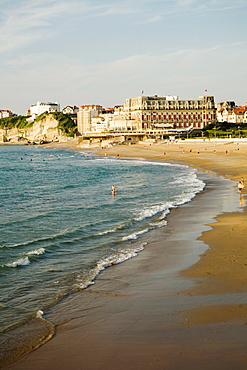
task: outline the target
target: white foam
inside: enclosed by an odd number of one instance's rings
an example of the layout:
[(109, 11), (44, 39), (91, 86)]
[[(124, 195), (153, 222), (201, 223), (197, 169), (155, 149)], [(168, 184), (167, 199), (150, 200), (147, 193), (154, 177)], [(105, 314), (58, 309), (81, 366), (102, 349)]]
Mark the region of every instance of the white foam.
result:
[(9, 263), (4, 266), (8, 267), (15, 268), (19, 266), (26, 266), (30, 264), (30, 261), (28, 257), (23, 257), (25, 258), (20, 258), (20, 259), (15, 261), (11, 263)]
[(165, 220), (162, 220), (157, 222), (151, 223), (150, 222), (150, 226), (159, 228), (167, 225), (169, 223)]
[[(168, 167), (178, 167), (183, 168), (187, 167), (187, 168), (189, 167), (185, 165), (175, 164), (164, 162), (147, 161), (147, 160), (141, 158), (133, 159), (125, 158), (126, 160), (127, 165), (131, 164), (140, 165), (138, 166), (147, 165), (159, 166)], [(98, 158), (95, 158), (95, 161), (111, 162), (115, 162), (115, 163), (119, 162), (119, 159), (117, 159), (114, 157), (102, 157)], [(126, 163), (124, 162), (126, 161), (122, 161), (122, 164)]]
[(139, 235), (143, 234), (149, 231), (149, 230), (147, 227), (146, 229), (136, 232), (122, 238), (123, 241), (129, 240), (133, 240), (137, 239)]
[(36, 312), (36, 316), (37, 318), (41, 318), (42, 320), (43, 316), (43, 311), (41, 310), (39, 310)]
[(105, 235), (110, 233), (114, 233), (120, 230), (124, 229), (124, 225), (119, 225), (121, 226), (117, 226), (113, 228), (109, 229), (106, 230), (101, 232), (97, 233), (97, 236), (100, 236)]
[(146, 245), (146, 242), (141, 245), (133, 249), (123, 249), (116, 252), (116, 253), (102, 259), (98, 261), (97, 265), (91, 270), (89, 275), (87, 279), (83, 281), (78, 284), (79, 288), (84, 289), (93, 284), (96, 277), (104, 270), (108, 267), (121, 263), (136, 256), (137, 256), (140, 251), (144, 250), (144, 245)]
[(26, 255), (41, 255), (45, 253), (45, 249), (41, 247), (41, 248), (31, 251), (26, 253)]
[(168, 214), (170, 213), (170, 209), (165, 209), (165, 210), (162, 214), (159, 219), (161, 220), (165, 219)]
[(97, 233), (98, 236), (102, 236), (107, 234), (116, 232), (116, 228), (111, 228), (113, 229), (110, 229)]
[(142, 210), (137, 218), (134, 219), (137, 221), (141, 221), (147, 218), (149, 218), (160, 212), (164, 211), (173, 206), (171, 205), (173, 204), (167, 203), (166, 204), (160, 205), (150, 206)]

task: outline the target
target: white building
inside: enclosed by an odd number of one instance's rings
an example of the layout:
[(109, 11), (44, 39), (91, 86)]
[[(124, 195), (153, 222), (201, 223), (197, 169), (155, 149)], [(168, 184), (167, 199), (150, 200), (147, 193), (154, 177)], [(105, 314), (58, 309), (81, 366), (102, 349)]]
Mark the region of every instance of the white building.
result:
[(0, 118), (4, 118), (13, 116), (13, 113), (9, 110), (0, 110)]
[(242, 124), (244, 121), (245, 114), (247, 110), (247, 107), (239, 106), (234, 109), (229, 117), (229, 122), (231, 123), (238, 124)]
[(103, 107), (99, 105), (85, 105), (79, 107), (79, 111), (77, 114), (77, 120), (78, 132), (82, 135), (88, 132), (92, 132), (92, 118), (98, 116), (102, 114)]
[(235, 102), (233, 101), (223, 101), (219, 103), (217, 103), (217, 121), (220, 122), (225, 122), (235, 124), (247, 123), (247, 106), (236, 106)]
[(217, 121), (220, 122), (228, 122), (232, 121), (232, 115), (233, 111), (236, 106), (235, 102), (233, 101), (222, 101), (218, 103), (217, 102), (216, 107), (217, 108), (216, 113)]
[(91, 124), (91, 131), (94, 132), (104, 132), (108, 131), (108, 127), (107, 122), (103, 116), (94, 116), (96, 117), (92, 117)]
[(49, 102), (47, 103), (37, 102), (37, 104), (31, 105), (30, 110), (30, 114), (33, 119), (34, 119), (43, 113), (48, 112), (48, 113), (55, 112), (60, 112), (60, 104), (57, 102), (53, 103)]
[(79, 108), (76, 106), (67, 106), (65, 107), (64, 107), (62, 111), (64, 115), (65, 114), (74, 114), (79, 112)]
[(246, 110), (243, 117), (243, 123), (247, 123), (247, 110)]

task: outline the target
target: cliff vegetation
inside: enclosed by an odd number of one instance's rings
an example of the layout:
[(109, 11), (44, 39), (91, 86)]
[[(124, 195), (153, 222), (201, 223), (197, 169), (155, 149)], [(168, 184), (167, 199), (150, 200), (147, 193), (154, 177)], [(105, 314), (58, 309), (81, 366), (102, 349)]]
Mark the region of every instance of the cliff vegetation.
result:
[(46, 112), (37, 117), (33, 122), (27, 121), (28, 117), (26, 116), (16, 116), (4, 118), (0, 119), (0, 129), (6, 129), (8, 130), (16, 128), (19, 129), (27, 129), (32, 127), (35, 123), (43, 121), (45, 123), (46, 119), (51, 117), (58, 122), (57, 129), (61, 130), (62, 134), (66, 136), (73, 137), (76, 131), (76, 125), (74, 121), (69, 114), (64, 114), (60, 112), (54, 112), (50, 113)]
[(0, 129), (7, 129), (20, 128), (18, 129), (28, 128), (32, 127), (33, 123), (33, 122), (31, 123), (27, 122), (27, 117), (25, 116), (13, 116), (11, 117), (1, 118), (0, 121)]

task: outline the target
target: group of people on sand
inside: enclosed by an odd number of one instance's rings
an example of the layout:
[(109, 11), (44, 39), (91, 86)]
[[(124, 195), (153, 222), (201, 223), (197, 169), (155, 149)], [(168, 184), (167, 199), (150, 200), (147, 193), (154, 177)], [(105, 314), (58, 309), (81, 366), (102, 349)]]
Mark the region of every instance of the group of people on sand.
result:
[(240, 181), (238, 183), (238, 188), (239, 194), (242, 194), (243, 188), (244, 190), (245, 185), (243, 177), (242, 177)]

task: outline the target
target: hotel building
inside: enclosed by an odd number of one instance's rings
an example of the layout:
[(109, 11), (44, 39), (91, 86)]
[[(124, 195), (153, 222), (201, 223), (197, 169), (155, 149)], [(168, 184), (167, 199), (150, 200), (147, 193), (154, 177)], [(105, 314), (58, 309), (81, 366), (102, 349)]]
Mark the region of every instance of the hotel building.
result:
[(213, 96), (203, 96), (198, 98), (198, 100), (179, 100), (177, 96), (142, 96), (131, 99), (126, 99), (123, 106), (117, 107), (115, 108), (114, 117), (115, 129), (120, 130), (150, 130), (173, 128), (188, 128), (188, 127), (201, 129), (210, 123), (215, 122), (216, 118), (216, 108)]
[[(81, 106), (77, 114), (78, 124), (78, 132), (82, 135), (95, 131), (96, 125), (99, 133), (101, 126), (103, 131), (133, 131), (158, 130), (162, 132), (168, 129), (191, 129), (196, 128), (201, 129), (210, 123), (215, 123), (216, 119), (216, 108), (213, 96), (203, 96), (198, 98), (198, 100), (179, 100), (177, 96), (142, 96), (125, 100), (123, 105), (119, 106), (115, 106), (113, 113), (109, 114), (103, 110), (103, 107), (99, 105), (93, 105)], [(97, 117), (97, 126), (94, 121), (93, 117)], [(104, 125), (100, 125), (100, 119)]]

